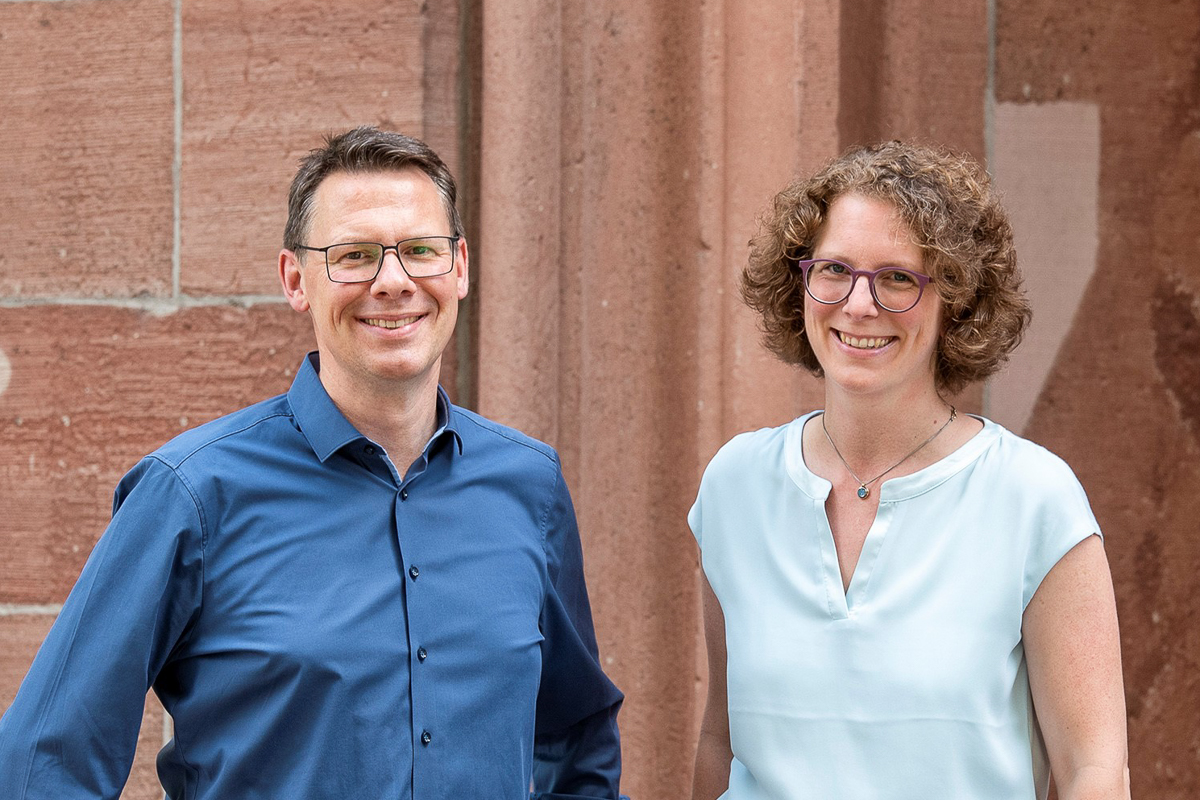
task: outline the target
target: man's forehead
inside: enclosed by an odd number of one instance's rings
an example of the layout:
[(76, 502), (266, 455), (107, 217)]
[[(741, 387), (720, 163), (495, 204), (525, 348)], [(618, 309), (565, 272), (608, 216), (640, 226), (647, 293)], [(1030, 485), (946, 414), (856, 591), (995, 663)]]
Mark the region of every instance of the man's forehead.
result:
[(445, 216), (444, 201), (436, 185), (426, 173), (417, 167), (406, 167), (398, 169), (368, 170), (341, 170), (327, 175), (318, 186), (312, 197), (312, 223), (315, 228), (336, 225), (343, 216), (374, 207), (393, 207), (413, 214)]
[(408, 182), (414, 180), (427, 184), (436, 191), (436, 185), (426, 172), (413, 164), (402, 167), (393, 168), (339, 169), (332, 171), (323, 177), (314, 191), (314, 200), (321, 200), (323, 195), (327, 195), (332, 187), (343, 189), (358, 187), (365, 188), (393, 181), (401, 181)]

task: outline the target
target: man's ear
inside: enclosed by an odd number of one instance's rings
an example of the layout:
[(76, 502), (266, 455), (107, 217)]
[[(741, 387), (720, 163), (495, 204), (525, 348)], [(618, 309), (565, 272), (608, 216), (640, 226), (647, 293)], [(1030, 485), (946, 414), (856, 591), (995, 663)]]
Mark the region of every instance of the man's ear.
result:
[(469, 255), (467, 243), (465, 237), (461, 237), (458, 242), (459, 251), (456, 256), (456, 266), (455, 270), (456, 278), (457, 297), (460, 301), (467, 296), (469, 289)]
[(279, 275), (284, 294), (290, 306), (297, 312), (306, 313), (309, 309), (309, 303), (306, 296), (305, 279), (297, 256), (292, 250), (282, 249), (279, 255)]

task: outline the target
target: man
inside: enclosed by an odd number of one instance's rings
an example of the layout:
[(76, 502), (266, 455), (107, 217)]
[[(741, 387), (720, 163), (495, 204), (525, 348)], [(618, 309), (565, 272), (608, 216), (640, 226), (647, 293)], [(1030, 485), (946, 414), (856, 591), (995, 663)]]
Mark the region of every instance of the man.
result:
[(305, 358), (289, 392), (182, 434), (140, 462), (118, 485), (112, 517), (14, 701), (0, 723), (0, 798), (117, 798), (130, 768), (147, 687), (152, 685), (175, 722), (174, 738), (158, 756), (158, 773), (170, 798), (445, 798), (482, 800), (536, 798), (617, 797), (620, 763), (616, 715), (623, 698), (599, 667), (574, 514), (556, 454), (547, 446), (451, 404), (438, 385), (439, 365), (468, 286), (468, 250), (456, 209), (454, 180), (437, 155), (416, 139), (364, 126), (332, 138), (303, 160), (292, 185), (279, 274), (289, 305), (312, 318), (318, 350)]

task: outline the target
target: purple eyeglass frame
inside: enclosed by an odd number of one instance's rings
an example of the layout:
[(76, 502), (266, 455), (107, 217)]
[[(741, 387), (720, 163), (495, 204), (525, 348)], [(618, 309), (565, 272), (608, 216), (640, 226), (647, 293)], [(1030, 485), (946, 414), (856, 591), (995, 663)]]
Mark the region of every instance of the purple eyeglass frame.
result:
[[(899, 267), (887, 267), (872, 271), (855, 269), (846, 263), (835, 259), (822, 258), (799, 260), (795, 263), (801, 268), (806, 293), (817, 303), (825, 305), (836, 305), (845, 301), (852, 294), (859, 276), (865, 276), (874, 302), (882, 309), (891, 313), (903, 313), (912, 309), (919, 303), (925, 289), (931, 280), (930, 276)], [(852, 279), (846, 296), (836, 301), (824, 301), (814, 296), (809, 286), (809, 275), (813, 265), (824, 262), (839, 264), (847, 269)], [(880, 272), (901, 272), (912, 277), (919, 286), (918, 294), (912, 305), (904, 309), (893, 309), (884, 304), (876, 294), (875, 279)]]

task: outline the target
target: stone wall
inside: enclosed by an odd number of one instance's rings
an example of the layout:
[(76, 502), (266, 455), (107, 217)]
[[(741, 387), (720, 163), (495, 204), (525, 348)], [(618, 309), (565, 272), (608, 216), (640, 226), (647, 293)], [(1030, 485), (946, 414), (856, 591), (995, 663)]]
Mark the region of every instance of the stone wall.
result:
[[(757, 216), (777, 188), (858, 140), (917, 136), (986, 158), (1009, 202), (1037, 317), (1009, 371), (957, 401), (1043, 443), (1075, 466), (1104, 528), (1121, 612), (1135, 797), (1190, 798), (1199, 788), (1200, 636), (1193, 576), (1199, 571), (1200, 367), (1200, 8), (1191, 0), (1119, 1), (1068, 6), (1043, 0), (652, 0), (561, 3), (550, 0), (223, 4), (212, 0), (0, 1), (0, 518), (0, 708), (4, 708), (108, 516), (112, 486), (137, 457), (181, 430), (283, 389), (311, 340), (307, 322), (282, 303), (275, 275), (287, 184), (296, 159), (326, 131), (369, 121), (426, 137), (459, 174), (472, 247), (473, 293), (442, 378), (459, 400), (558, 446), (578, 506), (602, 657), (628, 698), (622, 717), (627, 792), (635, 798), (686, 797), (705, 680), (696, 549), (683, 519), (706, 461), (734, 432), (784, 421), (820, 403), (820, 383), (785, 368), (760, 349), (752, 317), (737, 303), (735, 284)], [(166, 728), (152, 700), (127, 798), (154, 797), (153, 757)]]

